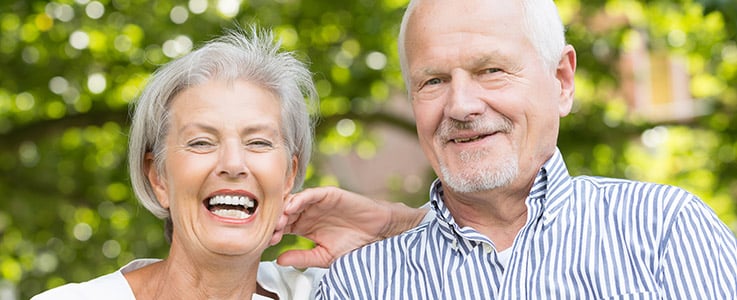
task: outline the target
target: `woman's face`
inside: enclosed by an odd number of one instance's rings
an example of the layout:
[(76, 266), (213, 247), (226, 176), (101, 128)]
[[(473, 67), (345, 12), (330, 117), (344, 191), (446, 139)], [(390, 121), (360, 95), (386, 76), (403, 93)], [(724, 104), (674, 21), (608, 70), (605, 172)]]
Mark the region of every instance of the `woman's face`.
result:
[(282, 212), (285, 196), (291, 191), (296, 172), (297, 161), (295, 157), (289, 157), (281, 130), (280, 104), (277, 98), (269, 91), (248, 81), (236, 80), (231, 84), (221, 81), (211, 80), (203, 84), (189, 88), (179, 93), (170, 104), (169, 130), (165, 141), (166, 145), (164, 169), (162, 173), (158, 173), (155, 167), (150, 167), (148, 173), (161, 206), (169, 209), (174, 227), (172, 245), (185, 248), (188, 252), (199, 251), (228, 255), (241, 255), (250, 254), (259, 257), (265, 248), (269, 246), (277, 221)]

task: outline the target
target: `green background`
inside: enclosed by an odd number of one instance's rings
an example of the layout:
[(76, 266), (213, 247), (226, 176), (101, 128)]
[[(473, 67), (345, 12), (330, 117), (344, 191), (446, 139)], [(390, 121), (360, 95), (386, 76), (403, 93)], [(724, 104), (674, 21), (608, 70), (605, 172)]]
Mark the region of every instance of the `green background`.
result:
[[(165, 257), (168, 249), (162, 233), (162, 223), (137, 204), (130, 188), (125, 157), (130, 103), (135, 99), (152, 70), (234, 26), (254, 23), (275, 29), (284, 45), (312, 65), (321, 99), (314, 165), (337, 154), (353, 152), (368, 160), (383, 144), (375, 126), (388, 126), (415, 136), (413, 120), (385, 109), (394, 101), (406, 101), (398, 65), (395, 37), (406, 0), (271, 0), (237, 1), (106, 0), (10, 1), (0, 3), (0, 256), (0, 299), (25, 299), (41, 291), (69, 282), (80, 282), (112, 271), (136, 257)], [(577, 99), (573, 114), (563, 120), (559, 144), (573, 175), (584, 174), (631, 178), (681, 186), (703, 198), (731, 228), (737, 229), (737, 52), (737, 2), (731, 0), (605, 1), (558, 0), (568, 39), (578, 50)], [(621, 60), (637, 47), (644, 47), (651, 58), (663, 57), (678, 58), (690, 79), (685, 87), (700, 110), (694, 117), (675, 119), (654, 119), (627, 106), (626, 82), (641, 75), (623, 76)], [(426, 201), (426, 186), (434, 176), (428, 168), (419, 191), (405, 191), (395, 179), (385, 183), (393, 201), (403, 201), (414, 207)], [(342, 185), (339, 177), (312, 167), (305, 186)], [(309, 241), (287, 236), (280, 245), (268, 249), (263, 259), (272, 259), (285, 248), (310, 246)], [(653, 67), (655, 79), (668, 72)], [(351, 130), (340, 130), (348, 119)]]

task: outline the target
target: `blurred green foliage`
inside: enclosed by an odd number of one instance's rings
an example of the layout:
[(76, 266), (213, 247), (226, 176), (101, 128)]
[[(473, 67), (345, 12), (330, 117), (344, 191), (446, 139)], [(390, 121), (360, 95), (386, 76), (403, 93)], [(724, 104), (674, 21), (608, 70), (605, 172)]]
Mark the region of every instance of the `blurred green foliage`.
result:
[[(251, 0), (101, 0), (11, 1), (0, 2), (0, 194), (0, 299), (25, 299), (41, 291), (64, 283), (83, 281), (114, 270), (136, 257), (166, 257), (167, 249), (161, 222), (136, 203), (130, 188), (125, 159), (129, 109), (152, 70), (234, 26), (254, 23), (275, 29), (285, 47), (311, 63), (321, 98), (321, 120), (317, 127), (315, 165), (331, 155), (353, 150), (368, 160), (381, 140), (370, 128), (384, 124), (415, 135), (412, 120), (386, 110), (391, 101), (406, 101), (399, 71), (395, 37), (406, 0)], [(702, 197), (730, 227), (737, 228), (737, 63), (737, 2), (713, 0), (598, 0), (594, 1), (558, 0), (568, 37), (578, 51), (577, 100), (573, 114), (563, 120), (559, 144), (573, 173), (632, 178), (682, 186)], [(692, 118), (656, 122), (640, 115), (627, 106), (620, 60), (637, 42), (637, 36), (646, 36), (648, 51), (680, 57), (686, 62), (690, 94), (704, 111)], [(396, 192), (392, 199), (414, 205), (425, 202), (426, 190), (413, 193), (401, 190), (401, 185), (386, 183)], [(263, 259), (272, 259), (285, 248), (310, 246), (309, 241), (289, 236), (266, 252)], [(340, 178), (312, 169), (305, 186), (340, 184)], [(429, 169), (424, 185), (433, 178)]]

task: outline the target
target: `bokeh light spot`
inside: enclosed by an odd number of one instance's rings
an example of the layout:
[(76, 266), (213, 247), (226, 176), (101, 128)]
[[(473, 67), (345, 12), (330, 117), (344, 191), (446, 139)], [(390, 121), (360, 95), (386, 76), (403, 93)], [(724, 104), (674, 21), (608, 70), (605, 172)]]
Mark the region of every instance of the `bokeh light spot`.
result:
[(75, 224), (73, 231), (73, 234), (76, 239), (80, 241), (87, 241), (92, 235), (92, 228), (89, 224), (82, 222)]
[(87, 4), (85, 8), (85, 12), (89, 18), (93, 19), (97, 19), (101, 18), (104, 14), (105, 12), (105, 8), (103, 4), (97, 1), (93, 1), (88, 4)]
[(27, 92), (24, 92), (17, 95), (15, 100), (16, 106), (19, 110), (24, 111), (28, 111), (32, 109), (34, 107), (35, 103), (35, 99), (33, 95)]
[(190, 11), (194, 14), (201, 14), (205, 12), (207, 10), (208, 4), (207, 0), (190, 0), (188, 4), (188, 7)]
[(54, 76), (49, 82), (49, 90), (55, 94), (60, 95), (64, 93), (69, 88), (69, 84), (67, 80), (63, 77), (59, 76)]
[(186, 22), (188, 18), (189, 13), (187, 9), (185, 7), (181, 6), (176, 6), (174, 7), (173, 7), (169, 14), (170, 19), (173, 23), (178, 24), (182, 24)]
[(354, 134), (356, 129), (356, 125), (354, 121), (350, 119), (342, 119), (337, 123), (336, 128), (337, 131), (341, 136), (348, 137)]
[(219, 0), (217, 6), (218, 11), (223, 15), (226, 17), (230, 18), (235, 17), (238, 13), (240, 9), (240, 1), (238, 0)]
[(121, 247), (119, 243), (117, 241), (113, 240), (108, 240), (103, 244), (102, 248), (102, 252), (105, 257), (110, 258), (115, 258), (120, 255), (121, 251)]
[(86, 32), (77, 30), (79, 31), (75, 31), (70, 35), (69, 40), (70, 45), (74, 48), (80, 50), (84, 49), (88, 47), (90, 41), (89, 36)]
[(105, 90), (107, 86), (105, 75), (102, 73), (92, 73), (88, 78), (87, 82), (87, 86), (90, 91), (95, 94), (100, 94), (105, 91)]
[(387, 57), (383, 53), (374, 51), (374, 52), (369, 53), (366, 58), (366, 63), (368, 67), (374, 70), (380, 70), (385, 68), (387, 61)]

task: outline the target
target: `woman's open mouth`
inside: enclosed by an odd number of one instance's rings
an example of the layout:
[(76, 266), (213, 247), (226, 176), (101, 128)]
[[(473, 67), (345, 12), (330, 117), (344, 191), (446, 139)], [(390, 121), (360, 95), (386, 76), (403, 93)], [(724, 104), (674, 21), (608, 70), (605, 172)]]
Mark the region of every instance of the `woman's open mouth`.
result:
[(203, 201), (207, 209), (215, 215), (225, 218), (238, 219), (246, 219), (252, 216), (255, 212), (258, 206), (258, 201), (245, 196), (237, 195), (217, 195)]

